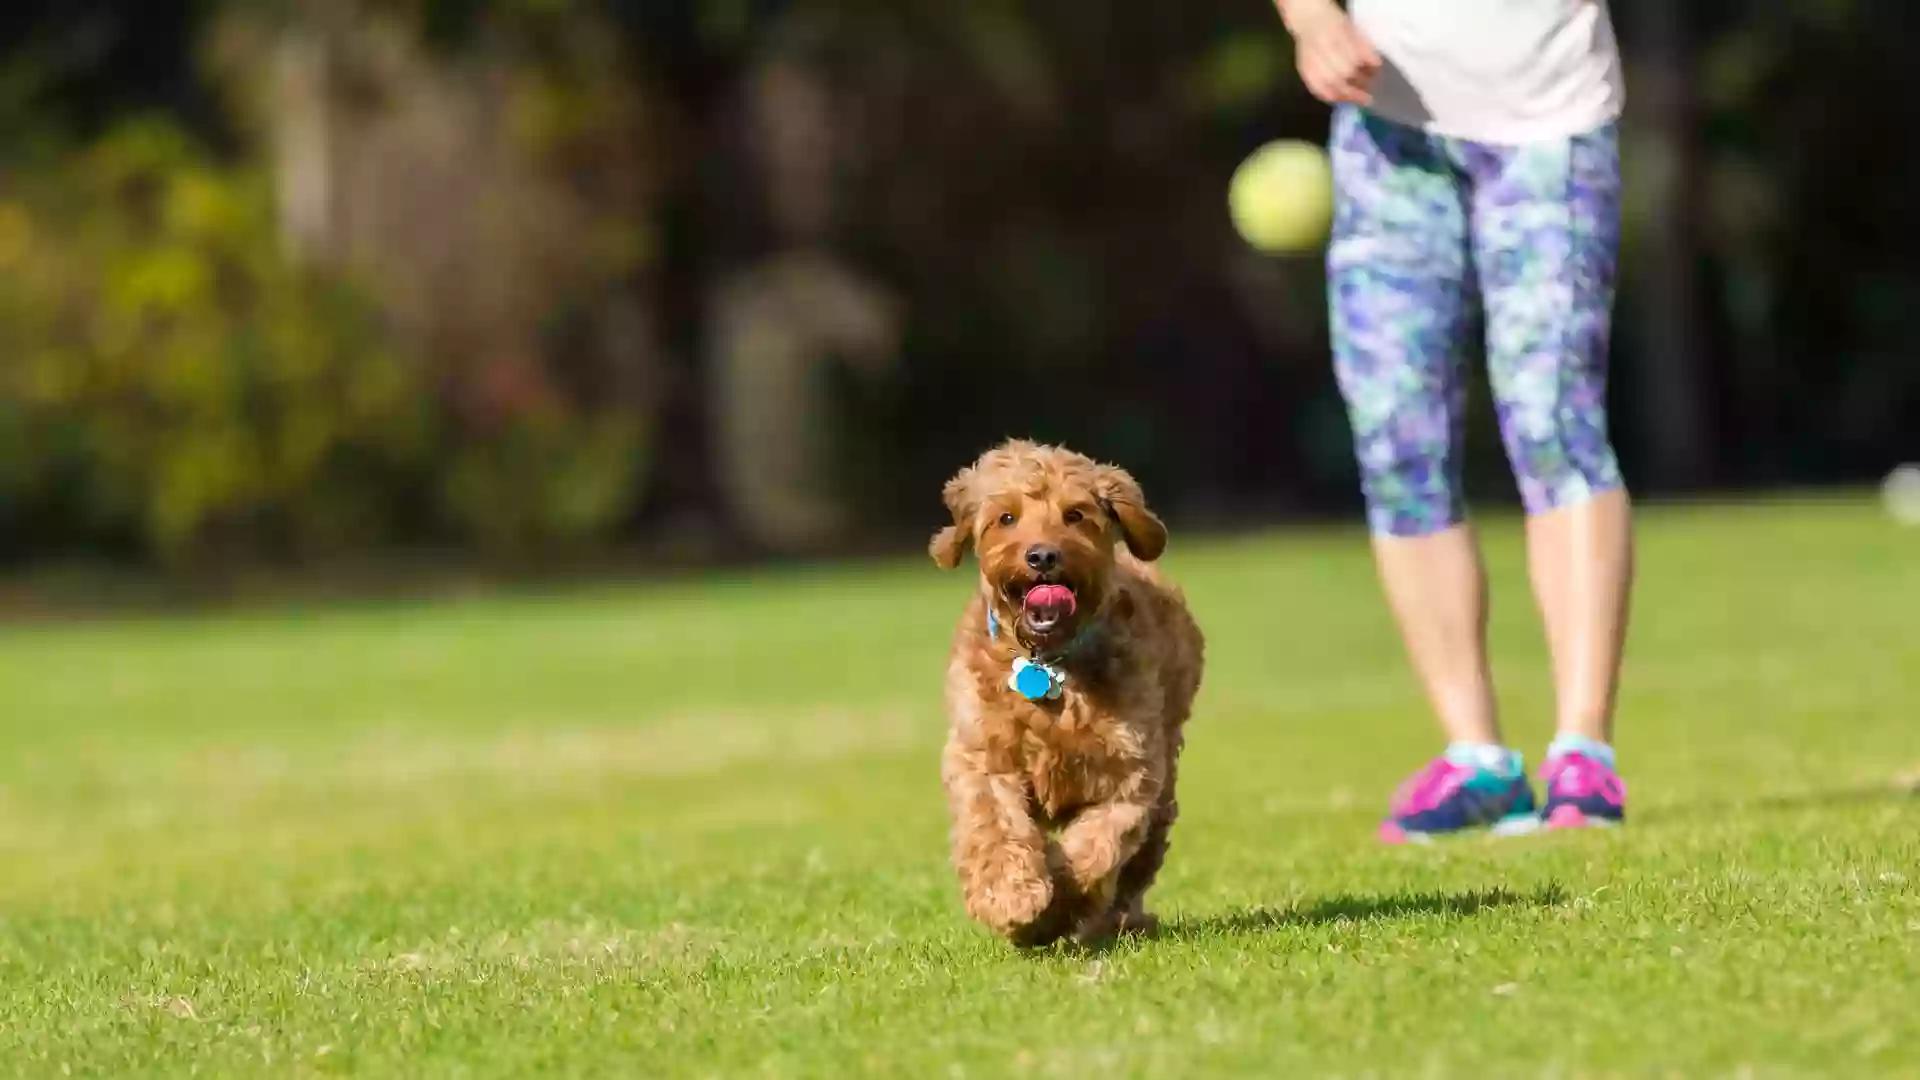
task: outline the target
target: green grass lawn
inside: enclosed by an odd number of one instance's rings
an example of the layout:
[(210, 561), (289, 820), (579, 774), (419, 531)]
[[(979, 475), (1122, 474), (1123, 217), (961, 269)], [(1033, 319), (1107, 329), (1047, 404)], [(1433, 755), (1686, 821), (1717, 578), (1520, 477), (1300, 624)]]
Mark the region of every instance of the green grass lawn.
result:
[[(1371, 839), (1387, 791), (1437, 745), (1354, 532), (1181, 543), (1169, 558), (1210, 636), (1210, 665), (1183, 767), (1183, 817), (1155, 899), (1166, 934), (1100, 951), (1017, 953), (964, 920), (947, 862), (936, 768), (942, 652), (969, 580), (917, 560), (860, 569), (386, 607), (13, 627), (0, 632), (0, 1066), (5, 1075), (762, 1076), (1854, 1076), (1920, 1074), (1920, 800), (1893, 787), (1920, 756), (1920, 531), (1902, 531), (1866, 502), (1649, 511), (1619, 742), (1634, 822), (1621, 832), (1385, 849)], [(1490, 522), (1499, 677), (1510, 726), (1536, 761), (1551, 717), (1544, 661), (1511, 519)]]

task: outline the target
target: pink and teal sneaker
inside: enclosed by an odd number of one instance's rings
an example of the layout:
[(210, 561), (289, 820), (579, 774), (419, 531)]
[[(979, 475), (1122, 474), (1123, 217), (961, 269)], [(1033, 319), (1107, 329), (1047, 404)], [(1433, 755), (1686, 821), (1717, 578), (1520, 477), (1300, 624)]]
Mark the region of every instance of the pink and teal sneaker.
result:
[(1570, 747), (1562, 744), (1576, 740), (1556, 740), (1540, 773), (1547, 796), (1541, 814), (1544, 827), (1554, 829), (1620, 825), (1624, 822), (1626, 788), (1612, 765), (1610, 748), (1590, 740), (1577, 740), (1585, 745)]
[(1391, 805), (1390, 816), (1380, 824), (1379, 837), (1386, 843), (1428, 842), (1436, 838), (1482, 828), (1501, 834), (1530, 832), (1541, 822), (1519, 753), (1494, 747), (1452, 747), (1399, 786)]

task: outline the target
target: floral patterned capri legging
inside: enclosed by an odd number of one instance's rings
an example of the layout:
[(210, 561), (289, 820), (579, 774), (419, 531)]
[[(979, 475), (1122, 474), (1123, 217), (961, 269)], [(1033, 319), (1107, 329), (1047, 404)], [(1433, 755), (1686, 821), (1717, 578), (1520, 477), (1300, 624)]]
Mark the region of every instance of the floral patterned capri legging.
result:
[(1574, 137), (1510, 146), (1432, 135), (1344, 104), (1335, 111), (1330, 146), (1337, 205), (1327, 257), (1335, 372), (1353, 431), (1370, 527), (1377, 533), (1414, 537), (1458, 524), (1467, 512), (1461, 485), (1468, 357), (1473, 326), (1483, 322), (1488, 375), (1504, 445), (1528, 514), (1576, 503), (1623, 484), (1606, 426), (1606, 367), (1619, 231), (1620, 173), (1616, 126)]

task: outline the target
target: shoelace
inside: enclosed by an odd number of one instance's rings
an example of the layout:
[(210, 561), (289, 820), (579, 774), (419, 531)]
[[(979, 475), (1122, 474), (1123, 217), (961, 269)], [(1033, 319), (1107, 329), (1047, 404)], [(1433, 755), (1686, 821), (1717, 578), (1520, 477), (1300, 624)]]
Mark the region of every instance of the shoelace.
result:
[(1460, 788), (1472, 770), (1454, 763), (1443, 757), (1435, 759), (1401, 785), (1395, 795), (1395, 814), (1404, 816), (1431, 810)]
[(1547, 783), (1554, 794), (1574, 799), (1601, 795), (1616, 803), (1625, 799), (1624, 784), (1615, 773), (1596, 760), (1580, 754), (1570, 754), (1554, 764)]

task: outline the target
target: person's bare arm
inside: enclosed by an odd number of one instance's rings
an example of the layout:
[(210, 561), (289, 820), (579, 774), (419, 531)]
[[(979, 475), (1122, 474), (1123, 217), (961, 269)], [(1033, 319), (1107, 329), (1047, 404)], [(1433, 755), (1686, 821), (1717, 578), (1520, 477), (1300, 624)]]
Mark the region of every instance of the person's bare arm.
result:
[(1329, 104), (1348, 102), (1362, 105), (1371, 104), (1370, 87), (1383, 62), (1375, 49), (1336, 0), (1274, 0), (1283, 23), (1295, 39), (1297, 68), (1305, 85), (1315, 97)]

